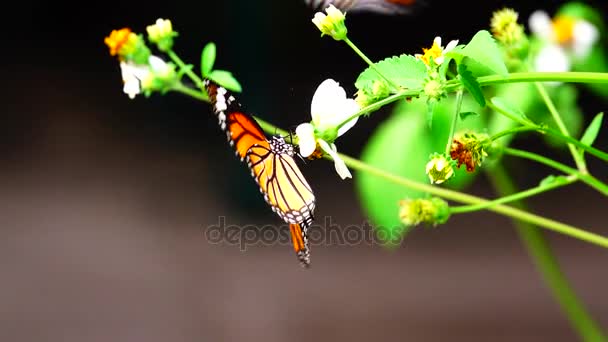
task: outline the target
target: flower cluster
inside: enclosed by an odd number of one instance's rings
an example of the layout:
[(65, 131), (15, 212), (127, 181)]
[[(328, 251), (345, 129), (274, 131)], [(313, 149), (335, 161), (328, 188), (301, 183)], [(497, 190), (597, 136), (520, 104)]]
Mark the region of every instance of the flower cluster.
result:
[(415, 226), (422, 223), (429, 224), (434, 226), (445, 223), (448, 219), (450, 215), (448, 203), (438, 197), (433, 197), (428, 199), (407, 199), (399, 201), (399, 216), (402, 223), (407, 226)]
[[(143, 92), (146, 96), (155, 91), (164, 92), (170, 89), (179, 79), (174, 64), (165, 62), (162, 58), (152, 55), (144, 40), (143, 36), (135, 34), (128, 27), (113, 31), (103, 40), (109, 49), (110, 54), (117, 57), (119, 61), (123, 83), (123, 92), (132, 99)], [(168, 51), (172, 45), (172, 38), (178, 34), (172, 30), (172, 26), (169, 20), (158, 19), (156, 24), (147, 27), (148, 39), (159, 46), (160, 50)]]
[(457, 168), (464, 164), (467, 172), (473, 172), (477, 166), (481, 166), (484, 158), (488, 156), (484, 146), (489, 142), (489, 137), (485, 134), (464, 133), (454, 138), (450, 151), (450, 155), (452, 159), (457, 161)]

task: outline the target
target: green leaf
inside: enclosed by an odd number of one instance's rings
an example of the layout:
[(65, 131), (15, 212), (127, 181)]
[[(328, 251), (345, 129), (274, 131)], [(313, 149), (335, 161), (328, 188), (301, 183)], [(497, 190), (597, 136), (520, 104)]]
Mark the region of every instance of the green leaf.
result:
[(465, 64), (458, 64), (458, 73), (460, 77), (461, 82), (465, 88), (473, 97), (481, 107), (485, 107), (486, 104), (484, 95), (479, 84), (476, 79), (468, 69)]
[(205, 46), (202, 51), (201, 56), (201, 75), (206, 78), (211, 72), (213, 70), (213, 66), (216, 58), (216, 45), (212, 42), (208, 42)]
[[(602, 124), (603, 118), (603, 113), (598, 113), (594, 118), (590, 124), (585, 131), (580, 141), (582, 143), (589, 146), (593, 144), (597, 137), (599, 133)], [(580, 149), (581, 156), (585, 155), (584, 154), (584, 150)]]
[(459, 113), (461, 120), (464, 120), (469, 117), (475, 117), (480, 115), (476, 112), (466, 111), (468, 112), (463, 112)]
[[(385, 80), (378, 73), (378, 71), (398, 86), (405, 88), (421, 88), (423, 81), (427, 74), (427, 69), (425, 64), (420, 60), (410, 55), (403, 54), (397, 57), (390, 57), (374, 64), (375, 68), (369, 67), (364, 70), (358, 77), (355, 83), (355, 87), (369, 96), (373, 96), (377, 91), (374, 90), (374, 84), (377, 87), (378, 82), (385, 83)], [(389, 96), (388, 92), (382, 96)], [(381, 98), (375, 99), (380, 100)]]
[(229, 90), (236, 92), (241, 92), (242, 89), (239, 83), (229, 71), (221, 70), (213, 70), (208, 76), (208, 78)]
[(456, 49), (447, 53), (446, 56), (454, 58), (458, 64), (461, 64), (466, 57), (468, 57), (466, 63), (473, 75), (477, 77), (491, 74), (506, 75), (508, 71), (504, 61), (502, 53), (491, 34), (485, 30), (478, 31), (468, 44), (461, 49)]

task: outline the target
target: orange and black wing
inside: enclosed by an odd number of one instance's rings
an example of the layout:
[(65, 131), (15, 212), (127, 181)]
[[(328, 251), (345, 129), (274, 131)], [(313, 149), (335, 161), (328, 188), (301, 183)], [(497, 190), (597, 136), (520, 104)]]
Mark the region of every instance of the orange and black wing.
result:
[(225, 88), (221, 87), (209, 80), (205, 80), (205, 86), (212, 104), (220, 126), (226, 133), (230, 145), (234, 147), (241, 160), (244, 160), (250, 148), (255, 145), (268, 146), (268, 142), (261, 128), (252, 117), (244, 113), (240, 105), (236, 100)]
[(280, 137), (274, 137), (270, 142), (270, 148), (257, 145), (252, 147), (247, 156), (247, 160), (254, 178), (260, 187), (266, 201), (282, 220), (289, 224), (293, 245), (297, 255), (303, 266), (308, 266), (310, 262), (309, 249), (307, 239), (307, 229), (312, 223), (315, 204), (315, 198), (311, 188), (297, 166), (293, 157), (293, 146), (289, 145)]

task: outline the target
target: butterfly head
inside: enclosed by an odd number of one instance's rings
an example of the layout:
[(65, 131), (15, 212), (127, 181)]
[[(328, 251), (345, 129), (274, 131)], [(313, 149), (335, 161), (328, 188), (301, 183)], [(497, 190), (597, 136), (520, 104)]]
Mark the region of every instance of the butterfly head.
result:
[(286, 142), (285, 140), (282, 136), (276, 135), (272, 137), (271, 136), (270, 142), (269, 140), (272, 151), (276, 154), (286, 154), (290, 156), (294, 156), (296, 153), (294, 146)]

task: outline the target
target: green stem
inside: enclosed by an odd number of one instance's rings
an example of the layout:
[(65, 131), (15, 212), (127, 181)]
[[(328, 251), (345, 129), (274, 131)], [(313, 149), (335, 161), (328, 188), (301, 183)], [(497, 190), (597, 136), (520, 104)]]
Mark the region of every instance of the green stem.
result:
[[(526, 247), (537, 268), (540, 272), (543, 278), (545, 283), (549, 288), (562, 310), (568, 318), (583, 341), (605, 341), (606, 339), (597, 323), (593, 319), (587, 311), (584, 305), (579, 299), (566, 278), (560, 269), (558, 263), (542, 233), (539, 229), (528, 223), (518, 220), (513, 220), (520, 238)], [(498, 166), (487, 173), (498, 192), (500, 196), (517, 191), (514, 185), (502, 167)], [(525, 205), (521, 203), (514, 204), (521, 209), (526, 210)]]
[(511, 120), (520, 124), (523, 126), (538, 129), (541, 127), (530, 120), (526, 118), (511, 112), (505, 109), (506, 108), (499, 107), (493, 104), (492, 101), (486, 101), (486, 105), (491, 109), (496, 112), (503, 115)]
[(400, 87), (395, 84), (382, 73), (378, 70), (375, 64), (347, 37), (345, 39), (344, 37), (344, 42), (350, 47), (374, 70), (392, 87), (396, 90), (400, 89)]
[[(498, 204), (502, 204), (521, 200), (548, 191), (571, 184), (577, 181), (577, 177), (569, 177), (554, 181), (547, 184), (542, 184), (536, 187), (526, 190), (489, 201), (482, 204), (458, 206), (456, 207), (450, 207), (450, 213), (455, 214), (468, 213), (485, 209)], [(494, 170), (497, 168), (491, 168)]]
[(519, 126), (521, 127), (517, 127), (499, 132), (495, 134), (489, 138), (490, 142), (493, 142), (505, 136), (507, 136), (512, 134), (516, 134), (521, 132), (532, 131), (537, 131), (538, 129), (534, 127), (528, 126)]
[(446, 144), (446, 148), (445, 152), (446, 156), (449, 156), (457, 125), (458, 119), (462, 104), (463, 96), (463, 92), (464, 91), (460, 90), (456, 92), (456, 109), (452, 119), (451, 127), (447, 143)]
[(561, 139), (584, 150), (590, 154), (594, 155), (598, 158), (608, 162), (608, 153), (602, 151), (591, 146), (585, 144), (569, 136), (565, 136), (559, 132), (548, 128), (541, 128), (542, 131), (548, 135)]
[(370, 112), (374, 111), (384, 106), (402, 99), (402, 98), (406, 98), (416, 96), (418, 97), (419, 91), (411, 90), (402, 90), (386, 98), (376, 102), (363, 108), (338, 125), (337, 128), (338, 129), (353, 119), (363, 115)]
[[(188, 76), (195, 84), (198, 88), (204, 91), (204, 84), (202, 79), (197, 74), (192, 71), (191, 67), (182, 61), (176, 53), (170, 50), (166, 53), (171, 59), (179, 68), (179, 70)], [(206, 92), (204, 96), (206, 99), (203, 101), (209, 102), (208, 95), (207, 97)]]
[(172, 90), (189, 96), (205, 102), (210, 102), (210, 100), (208, 96), (204, 93), (203, 92), (186, 86), (181, 83), (177, 83), (173, 86)]
[[(522, 72), (518, 73), (511, 73), (507, 75), (496, 75), (484, 76), (477, 78), (478, 83), (483, 86), (508, 83), (531, 82), (547, 82), (549, 81), (575, 83), (608, 83), (608, 73), (594, 72)], [(459, 80), (451, 80), (446, 83), (446, 91), (451, 91), (458, 88), (461, 84)]]
[(516, 149), (507, 147), (502, 148), (502, 150), (505, 154), (535, 161), (546, 165), (550, 167), (574, 176), (608, 197), (608, 186), (589, 174), (583, 173), (576, 169), (572, 168), (548, 158), (531, 152)]
[[(561, 133), (565, 136), (569, 137), (570, 135), (562, 119), (553, 102), (547, 92), (544, 86), (539, 82), (534, 82), (537, 90), (541, 96), (559, 129)], [(582, 173), (586, 173), (588, 172), (585, 161), (581, 157), (581, 155), (572, 144), (568, 144), (568, 147), (571, 153), (579, 171)]]
[(495, 106), (491, 101), (487, 101), (487, 106), (496, 112), (514, 121), (519, 123), (523, 126), (552, 136), (580, 148), (602, 160), (608, 161), (608, 153), (602, 151), (591, 146), (585, 144), (569, 136), (567, 136), (558, 131), (549, 128), (543, 125), (539, 125), (530, 120), (515, 113), (513, 113), (503, 108)]

